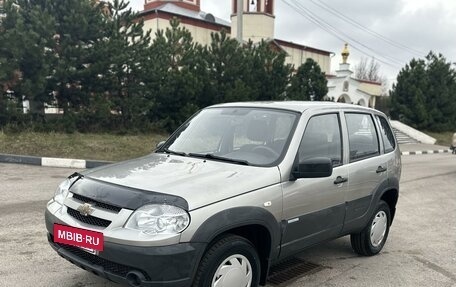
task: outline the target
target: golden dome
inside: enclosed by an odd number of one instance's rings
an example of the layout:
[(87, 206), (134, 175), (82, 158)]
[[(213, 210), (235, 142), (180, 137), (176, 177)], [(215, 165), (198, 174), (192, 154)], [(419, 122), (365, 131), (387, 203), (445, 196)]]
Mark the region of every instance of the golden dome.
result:
[(348, 49), (348, 43), (346, 43), (344, 48), (341, 54), (342, 55), (343, 63), (343, 64), (347, 64), (348, 57), (350, 54), (349, 50)]

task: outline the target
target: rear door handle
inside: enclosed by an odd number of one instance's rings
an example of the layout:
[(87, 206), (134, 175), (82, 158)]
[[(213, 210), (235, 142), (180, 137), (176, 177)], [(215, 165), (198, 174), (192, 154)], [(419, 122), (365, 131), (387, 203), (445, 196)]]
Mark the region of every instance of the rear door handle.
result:
[(335, 185), (336, 183), (336, 185), (344, 183), (348, 181), (348, 178), (343, 178), (345, 177), (338, 176), (334, 182)]
[(387, 169), (386, 167), (379, 166), (376, 171), (376, 173), (382, 173), (388, 170)]

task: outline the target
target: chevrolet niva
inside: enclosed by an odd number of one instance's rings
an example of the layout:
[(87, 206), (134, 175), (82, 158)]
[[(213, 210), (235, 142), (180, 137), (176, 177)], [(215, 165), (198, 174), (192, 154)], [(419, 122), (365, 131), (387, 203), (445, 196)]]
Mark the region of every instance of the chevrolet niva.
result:
[(113, 281), (134, 286), (183, 286), (242, 287), (264, 285), (271, 266), (278, 262), (320, 242), (350, 234), (352, 249), (360, 255), (369, 256), (379, 253), (386, 242), (398, 199), (401, 162), (398, 146), (387, 118), (379, 111), (354, 105), (324, 102), (260, 102), (221, 104), (203, 109), (187, 121), (151, 154), (143, 157), (73, 174), (60, 184), (54, 196), (47, 205), (45, 217), (49, 243), (58, 254), (81, 268)]

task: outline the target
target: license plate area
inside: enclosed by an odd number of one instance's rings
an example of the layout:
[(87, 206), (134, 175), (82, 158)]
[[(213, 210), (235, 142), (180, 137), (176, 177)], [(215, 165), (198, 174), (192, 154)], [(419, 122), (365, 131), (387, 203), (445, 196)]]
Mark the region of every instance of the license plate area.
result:
[(98, 255), (99, 253), (99, 251), (92, 249), (83, 247), (79, 247), (80, 249), (84, 251), (93, 255)]
[(99, 232), (92, 231), (84, 229), (67, 226), (58, 224), (54, 224), (54, 242), (57, 243), (65, 244), (77, 247), (89, 253), (96, 255), (104, 249), (104, 238), (103, 233)]

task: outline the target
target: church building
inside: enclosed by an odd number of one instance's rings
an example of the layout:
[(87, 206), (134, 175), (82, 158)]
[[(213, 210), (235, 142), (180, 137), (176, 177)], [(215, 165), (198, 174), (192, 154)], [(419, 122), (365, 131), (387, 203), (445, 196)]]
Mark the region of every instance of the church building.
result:
[(371, 107), (375, 107), (376, 97), (382, 96), (382, 83), (357, 79), (353, 77), (353, 73), (350, 69), (350, 65), (348, 62), (348, 58), (350, 54), (347, 43), (341, 54), (343, 60), (335, 74), (337, 75), (327, 75), (328, 85), (328, 93), (327, 98), (339, 102), (356, 104), (362, 106)]
[[(380, 83), (360, 80), (353, 77), (353, 73), (350, 69), (350, 65), (347, 61), (349, 54), (347, 44), (342, 53), (343, 61), (335, 75), (330, 75), (332, 52), (327, 51), (275, 38), (275, 0), (244, 0), (243, 13), (243, 29), (242, 33), (244, 41), (252, 40), (254, 42), (267, 41), (287, 53), (286, 63), (293, 65), (296, 69), (310, 57), (320, 65), (322, 71), (327, 75), (328, 85), (328, 93), (327, 98), (336, 101), (356, 104), (364, 106), (375, 107), (375, 98), (382, 95), (382, 88)], [(190, 31), (195, 42), (205, 45), (211, 44), (211, 33), (225, 29), (232, 38), (237, 36), (237, 15), (238, 9), (236, 0), (232, 0), (231, 21), (226, 21), (206, 12), (200, 11), (201, 0), (144, 0), (144, 10), (139, 14), (144, 20), (146, 30), (152, 30), (152, 37), (155, 31), (170, 27), (169, 20), (175, 17), (179, 18), (181, 25)]]
[[(231, 22), (219, 18), (209, 13), (201, 11), (200, 6), (202, 0), (145, 0), (144, 10), (140, 12), (140, 17), (144, 18), (145, 25), (145, 29), (155, 31), (170, 27), (169, 20), (174, 17), (179, 18), (181, 25), (190, 31), (195, 41), (203, 45), (211, 44), (211, 32), (218, 32), (224, 28), (232, 37), (236, 37), (237, 33), (237, 0), (232, 0), (232, 9)], [(305, 62), (307, 58), (311, 58), (319, 64), (323, 72), (328, 74), (330, 70), (330, 58), (333, 53), (323, 50), (275, 38), (274, 33), (275, 20), (274, 7), (274, 0), (244, 0), (243, 15), (243, 37), (246, 42), (250, 39), (254, 42), (258, 42), (262, 40), (268, 41), (277, 46), (287, 53), (287, 63), (294, 65), (296, 69)]]

